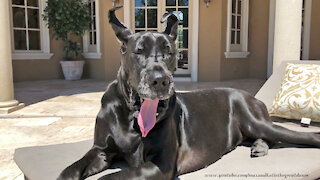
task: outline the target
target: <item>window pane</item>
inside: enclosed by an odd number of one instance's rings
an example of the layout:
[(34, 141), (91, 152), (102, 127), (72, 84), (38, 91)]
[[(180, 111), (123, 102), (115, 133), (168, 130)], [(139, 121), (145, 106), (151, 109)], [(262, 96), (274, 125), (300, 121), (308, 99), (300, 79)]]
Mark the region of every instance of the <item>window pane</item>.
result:
[(179, 51), (178, 54), (178, 68), (183, 69), (188, 69), (188, 50), (181, 50), (183, 51)]
[(178, 3), (179, 6), (188, 6), (189, 5), (189, 1), (188, 3), (189, 0), (179, 0)]
[(17, 27), (24, 28), (26, 27), (25, 20), (25, 10), (22, 8), (13, 7), (12, 9), (13, 13), (12, 11), (13, 15), (13, 27)]
[(181, 24), (182, 22), (183, 26), (184, 27), (188, 27), (188, 8), (180, 8), (178, 9), (179, 13), (178, 17), (180, 21)]
[(147, 24), (148, 28), (157, 28), (157, 21), (158, 23), (157, 18), (157, 9), (148, 9), (147, 12)]
[(235, 31), (231, 31), (231, 44), (235, 44)]
[(147, 6), (157, 6), (157, 0), (147, 0)]
[(166, 0), (166, 6), (176, 6), (176, 0)]
[(15, 50), (27, 50), (26, 41), (26, 31), (24, 30), (14, 30), (14, 44)]
[(145, 26), (145, 9), (135, 9), (135, 27), (138, 28), (144, 28)]
[(188, 48), (188, 30), (183, 30), (183, 48)]
[(29, 50), (41, 50), (40, 43), (40, 31), (28, 31), (29, 35)]
[(237, 16), (237, 29), (241, 29), (241, 16)]
[(232, 13), (235, 13), (236, 4), (236, 0), (232, 0)]
[(178, 48), (188, 48), (188, 30), (183, 30), (181, 25), (179, 25), (178, 28)]
[(24, 0), (12, 0), (12, 4), (17, 5), (24, 5)]
[(135, 0), (135, 7), (145, 7), (145, 0)]
[(90, 40), (90, 44), (93, 44), (93, 38), (92, 37), (93, 35), (91, 30), (89, 33)]
[(93, 15), (95, 15), (95, 1), (92, 2), (93, 6), (92, 4), (93, 7), (92, 8)]
[(237, 44), (241, 44), (240, 40), (241, 38), (240, 31), (237, 31)]
[(172, 13), (176, 15), (176, 8), (168, 8), (167, 7), (166, 12)]
[(37, 9), (28, 9), (28, 27), (31, 28), (39, 28), (39, 10)]
[(97, 18), (93, 17), (93, 29), (96, 30), (96, 19)]
[(136, 30), (135, 33), (144, 32), (144, 30)]
[(179, 25), (178, 28), (178, 35), (177, 40), (178, 38), (177, 45), (178, 43), (178, 48), (183, 48), (183, 30), (182, 25)]
[(235, 28), (235, 17), (236, 16), (232, 15), (232, 28)]
[(38, 0), (27, 0), (28, 7), (29, 6), (39, 7), (38, 6)]
[(97, 37), (96, 32), (94, 32), (94, 38), (93, 36), (94, 41), (93, 44), (96, 45)]
[(242, 1), (240, 0), (238, 2), (238, 14), (241, 14), (241, 5)]

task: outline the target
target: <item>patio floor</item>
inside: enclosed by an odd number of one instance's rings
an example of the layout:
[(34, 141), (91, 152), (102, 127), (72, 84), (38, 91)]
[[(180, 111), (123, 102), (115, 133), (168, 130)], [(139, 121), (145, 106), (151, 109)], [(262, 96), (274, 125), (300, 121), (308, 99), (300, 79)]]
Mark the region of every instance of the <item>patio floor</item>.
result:
[[(0, 180), (23, 180), (23, 174), (16, 165), (13, 160), (14, 149), (19, 147), (45, 145), (61, 143), (75, 142), (91, 138), (93, 137), (95, 117), (99, 110), (100, 106), (100, 100), (107, 85), (107, 82), (91, 79), (76, 81), (54, 80), (15, 83), (15, 96), (17, 100), (26, 104), (25, 108), (7, 115), (0, 114)], [(214, 88), (215, 87), (230, 87), (245, 90), (254, 95), (260, 88), (263, 84), (265, 80), (255, 79), (244, 79), (238, 80), (219, 82), (203, 82), (199, 83), (183, 82), (176, 82), (176, 90), (189, 91), (187, 90)]]

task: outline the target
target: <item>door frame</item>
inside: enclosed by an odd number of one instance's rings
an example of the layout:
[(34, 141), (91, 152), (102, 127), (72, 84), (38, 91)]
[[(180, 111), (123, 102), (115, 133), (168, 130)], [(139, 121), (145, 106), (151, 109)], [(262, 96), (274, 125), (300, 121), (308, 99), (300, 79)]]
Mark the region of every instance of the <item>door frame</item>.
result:
[[(199, 1), (195, 0), (194, 0), (189, 1), (189, 2), (191, 6), (190, 10), (192, 11), (191, 13), (192, 15), (190, 20), (191, 24), (190, 28), (191, 32), (191, 42), (190, 46), (191, 54), (191, 58), (190, 62), (191, 70), (190, 68), (191, 76), (190, 80), (194, 82), (198, 82), (198, 50), (199, 26)], [(130, 27), (131, 27), (131, 3), (133, 3), (133, 1), (129, 0), (124, 0), (124, 22), (125, 26)]]

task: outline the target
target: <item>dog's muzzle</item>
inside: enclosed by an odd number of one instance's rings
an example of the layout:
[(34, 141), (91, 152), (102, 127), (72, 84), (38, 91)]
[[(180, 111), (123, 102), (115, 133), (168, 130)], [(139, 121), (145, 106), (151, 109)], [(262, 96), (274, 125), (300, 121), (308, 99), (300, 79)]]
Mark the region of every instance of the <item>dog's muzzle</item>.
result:
[(154, 70), (144, 74), (140, 82), (139, 87), (138, 93), (142, 99), (153, 99), (157, 98), (161, 100), (164, 100), (169, 98), (173, 95), (174, 91), (174, 88), (173, 77), (171, 73), (167, 73), (163, 70)]
[(157, 71), (156, 71), (149, 75), (147, 82), (149, 85), (150, 89), (161, 94), (166, 94), (164, 93), (168, 92), (170, 85), (171, 82), (170, 77), (163, 72)]

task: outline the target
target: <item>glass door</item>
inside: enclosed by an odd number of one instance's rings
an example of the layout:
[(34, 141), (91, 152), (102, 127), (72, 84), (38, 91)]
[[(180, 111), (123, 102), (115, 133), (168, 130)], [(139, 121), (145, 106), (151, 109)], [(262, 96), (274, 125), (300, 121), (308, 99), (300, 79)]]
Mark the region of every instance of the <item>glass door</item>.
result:
[(132, 18), (133, 22), (133, 28), (134, 32), (149, 31), (155, 31), (162, 32), (164, 28), (164, 25), (160, 23), (161, 18), (164, 13), (170, 12), (176, 15), (180, 21), (178, 27), (177, 50), (178, 50), (177, 57), (178, 58), (176, 76), (190, 76), (191, 71), (189, 70), (191, 69), (189, 57), (191, 57), (191, 53), (189, 41), (190, 33), (189, 10), (190, 12), (189, 0), (135, 0), (132, 9), (133, 14)]

